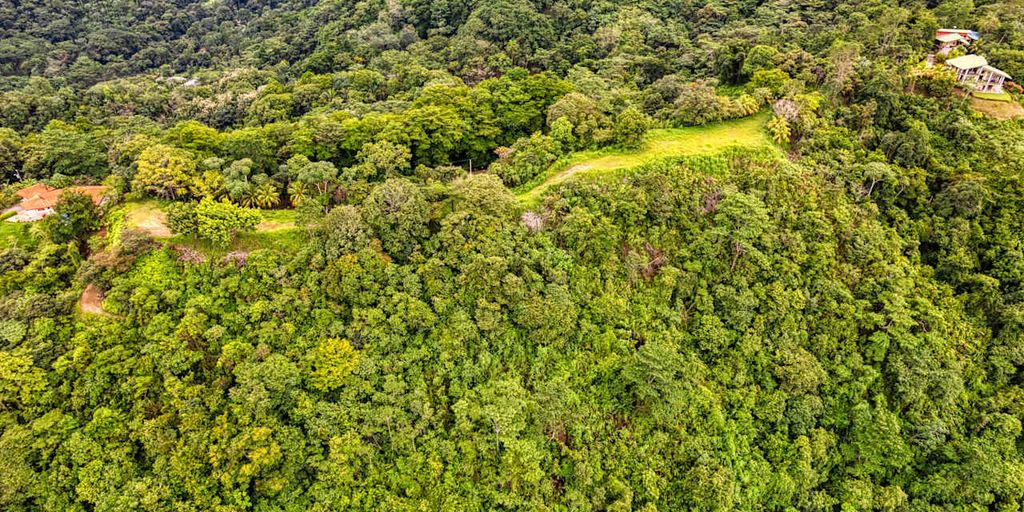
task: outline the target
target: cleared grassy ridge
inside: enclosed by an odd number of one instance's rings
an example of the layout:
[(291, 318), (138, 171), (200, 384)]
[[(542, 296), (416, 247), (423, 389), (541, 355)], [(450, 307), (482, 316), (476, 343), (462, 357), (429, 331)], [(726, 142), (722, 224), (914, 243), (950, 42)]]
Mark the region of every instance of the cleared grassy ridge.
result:
[(529, 203), (539, 199), (546, 190), (568, 180), (578, 173), (591, 174), (635, 167), (651, 162), (675, 157), (715, 153), (730, 147), (749, 148), (768, 146), (772, 144), (770, 138), (763, 128), (769, 117), (767, 111), (750, 117), (695, 127), (651, 130), (646, 136), (644, 149), (638, 151), (626, 152), (612, 148), (592, 151), (577, 152), (561, 159), (543, 174), (514, 190), (521, 201)]
[(137, 201), (129, 201), (123, 206), (125, 213), (125, 227), (141, 230), (155, 238), (196, 248), (208, 256), (220, 256), (229, 251), (250, 251), (262, 248), (272, 248), (289, 251), (300, 248), (306, 233), (296, 228), (295, 221), (297, 214), (295, 210), (259, 210), (262, 219), (255, 233), (241, 233), (228, 248), (218, 247), (204, 241), (189, 237), (174, 235), (166, 226), (166, 216), (162, 209), (170, 202), (152, 199)]

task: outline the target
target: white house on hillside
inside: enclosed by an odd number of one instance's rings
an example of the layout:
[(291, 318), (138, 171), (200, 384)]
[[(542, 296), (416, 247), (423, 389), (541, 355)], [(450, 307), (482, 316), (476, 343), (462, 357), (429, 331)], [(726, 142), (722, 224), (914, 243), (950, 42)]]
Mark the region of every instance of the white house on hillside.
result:
[(968, 55), (948, 60), (944, 64), (956, 71), (956, 77), (958, 82), (972, 87), (977, 91), (981, 92), (1002, 93), (1005, 80), (1011, 79), (1010, 75), (997, 68), (990, 66), (984, 57), (977, 55)]

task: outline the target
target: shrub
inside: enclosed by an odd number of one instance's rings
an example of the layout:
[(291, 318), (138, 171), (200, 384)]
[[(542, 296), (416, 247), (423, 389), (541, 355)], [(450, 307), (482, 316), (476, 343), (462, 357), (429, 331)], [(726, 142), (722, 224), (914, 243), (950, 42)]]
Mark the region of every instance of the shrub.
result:
[(527, 138), (520, 139), (510, 148), (502, 148), (498, 150), (499, 160), (492, 164), (490, 170), (501, 178), (511, 188), (527, 182), (544, 171), (560, 156), (561, 148), (560, 144), (553, 138), (538, 132)]
[(254, 231), (260, 220), (260, 216), (257, 210), (237, 206), (229, 202), (219, 202), (209, 198), (205, 198), (197, 204), (174, 203), (166, 209), (169, 228), (175, 233), (187, 236), (194, 236), (222, 247), (228, 246), (239, 232)]
[(632, 149), (638, 149), (642, 147), (644, 135), (650, 127), (650, 120), (641, 110), (634, 106), (630, 106), (622, 111), (616, 118), (613, 131), (615, 143), (623, 148)]

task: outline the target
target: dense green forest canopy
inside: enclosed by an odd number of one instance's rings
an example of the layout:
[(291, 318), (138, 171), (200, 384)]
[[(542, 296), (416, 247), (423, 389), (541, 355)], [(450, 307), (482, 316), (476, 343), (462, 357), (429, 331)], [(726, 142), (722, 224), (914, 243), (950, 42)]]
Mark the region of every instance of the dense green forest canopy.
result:
[(969, 48), (1014, 77), (1024, 77), (1024, 1), (836, 1), (337, 0), (327, 1), (0, 1), (0, 207), (12, 207), (26, 186), (106, 185), (105, 202), (68, 189), (44, 219), (30, 223), (0, 222), (0, 510), (20, 511), (637, 510), (1020, 510), (1024, 497), (1024, 131), (1021, 90), (1010, 84), (994, 118), (941, 66), (925, 67), (939, 27), (970, 27), (983, 35)]

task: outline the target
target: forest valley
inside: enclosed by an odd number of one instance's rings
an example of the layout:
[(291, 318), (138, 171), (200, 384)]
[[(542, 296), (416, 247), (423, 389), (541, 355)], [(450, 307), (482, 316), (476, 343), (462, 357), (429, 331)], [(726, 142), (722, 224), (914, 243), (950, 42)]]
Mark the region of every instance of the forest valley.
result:
[[(966, 26), (982, 35), (969, 49), (1009, 76), (1024, 78), (1024, 4), (1019, 0), (666, 1), (514, 0), (143, 1), (0, 2), (0, 210), (0, 270), (0, 509), (7, 511), (595, 510), (600, 511), (759, 510), (1020, 510), (1024, 495), (1024, 132), (1020, 90), (1010, 80), (1000, 101), (973, 92), (934, 60), (936, 30)], [(40, 212), (36, 222), (9, 222), (26, 211)]]

